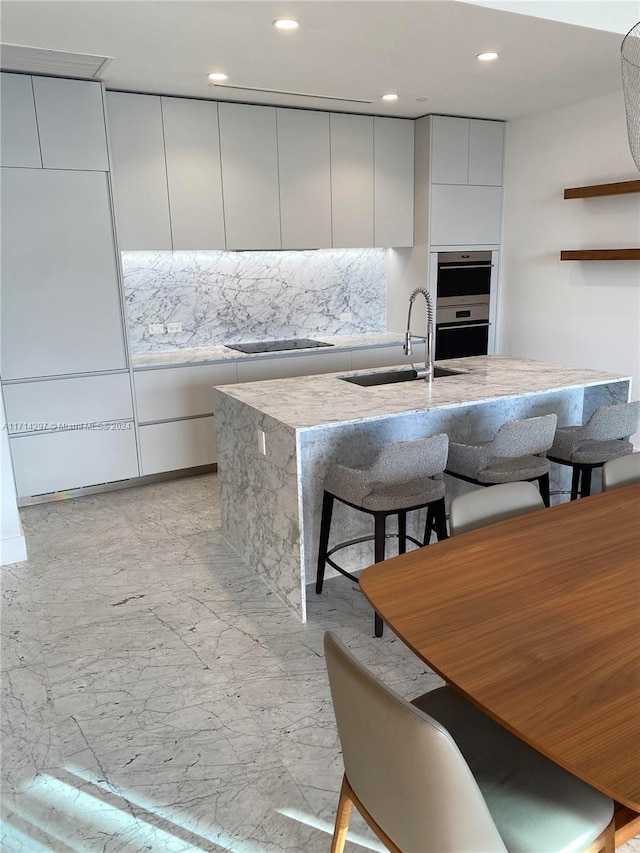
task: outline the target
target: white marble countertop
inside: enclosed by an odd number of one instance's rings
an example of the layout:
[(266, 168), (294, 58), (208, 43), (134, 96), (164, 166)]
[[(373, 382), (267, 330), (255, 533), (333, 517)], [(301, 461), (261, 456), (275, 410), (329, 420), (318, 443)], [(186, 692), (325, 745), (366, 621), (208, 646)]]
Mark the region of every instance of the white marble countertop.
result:
[(331, 344), (331, 347), (317, 347), (305, 349), (281, 351), (270, 353), (246, 354), (222, 345), (203, 347), (158, 350), (131, 354), (131, 362), (134, 369), (177, 366), (189, 364), (204, 364), (230, 360), (275, 358), (316, 353), (326, 353), (338, 350), (385, 346), (404, 343), (404, 334), (391, 332), (363, 335), (339, 336), (310, 335), (309, 337)]
[[(368, 370), (220, 386), (217, 390), (234, 398), (295, 429), (302, 429), (382, 418), (397, 414), (407, 414), (433, 408), (457, 407), (496, 400), (630, 380), (630, 377), (598, 371), (557, 365), (539, 361), (498, 356), (479, 356), (438, 362), (443, 366), (465, 371), (459, 375), (436, 378), (431, 385), (421, 380), (369, 387), (363, 387), (341, 380), (340, 376), (374, 372)], [(391, 368), (379, 368), (376, 372), (383, 372)], [(396, 369), (407, 369), (405, 364)]]

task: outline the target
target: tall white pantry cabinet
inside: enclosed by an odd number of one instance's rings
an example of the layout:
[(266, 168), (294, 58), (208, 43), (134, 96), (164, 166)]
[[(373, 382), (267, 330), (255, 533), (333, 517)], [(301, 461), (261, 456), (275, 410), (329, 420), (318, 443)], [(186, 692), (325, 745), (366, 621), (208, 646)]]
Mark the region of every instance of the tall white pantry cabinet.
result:
[(127, 363), (108, 180), (108, 159), (101, 85), (96, 82), (3, 73), (0, 78), (2, 111), (1, 178), (2, 229), (1, 250), (2, 348), (0, 366), (18, 495), (29, 496), (136, 477), (139, 473), (130, 378)]

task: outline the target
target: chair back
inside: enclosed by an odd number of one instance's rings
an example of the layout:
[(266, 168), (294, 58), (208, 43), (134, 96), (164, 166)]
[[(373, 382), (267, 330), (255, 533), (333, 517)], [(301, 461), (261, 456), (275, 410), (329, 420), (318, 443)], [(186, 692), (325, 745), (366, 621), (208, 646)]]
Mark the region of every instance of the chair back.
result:
[(354, 792), (373, 820), (400, 850), (409, 853), (432, 851), (439, 853), (506, 853), (506, 849), (469, 767), (447, 730), (385, 685), (359, 663), (332, 633), (325, 634), (325, 656), (338, 731), (342, 748), (346, 778)]
[(544, 503), (536, 486), (530, 482), (514, 482), (479, 488), (455, 498), (451, 501), (449, 518), (451, 535), (457, 535), (490, 524), (521, 515), (534, 510), (544, 508)]
[(440, 434), (435, 436), (408, 441), (391, 443), (383, 446), (378, 452), (373, 463), (366, 471), (368, 481), (379, 483), (391, 483), (414, 480), (420, 478), (442, 474), (447, 462), (449, 440), (447, 434)]
[(517, 457), (544, 453), (552, 446), (557, 422), (557, 414), (548, 414), (548, 415), (511, 421), (504, 424), (498, 431), (487, 449), (493, 457)]
[(605, 463), (602, 472), (602, 487), (604, 491), (617, 487), (637, 482), (640, 482), (640, 452), (637, 452), (618, 457)]
[(628, 438), (637, 431), (640, 423), (640, 401), (598, 407), (584, 426), (582, 436), (585, 440), (604, 441)]

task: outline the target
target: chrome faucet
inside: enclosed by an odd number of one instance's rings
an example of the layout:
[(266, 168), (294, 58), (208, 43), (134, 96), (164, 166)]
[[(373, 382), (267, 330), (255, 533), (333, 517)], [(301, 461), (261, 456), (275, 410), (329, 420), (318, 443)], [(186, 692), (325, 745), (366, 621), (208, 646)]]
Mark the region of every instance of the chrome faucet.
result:
[[(412, 354), (412, 338), (415, 337), (426, 341), (425, 356), (425, 372), (424, 379), (428, 382), (432, 382), (434, 373), (433, 366), (433, 306), (431, 297), (429, 293), (425, 288), (419, 287), (414, 290), (410, 295), (408, 312), (407, 327), (405, 337), (404, 352), (407, 356)], [(426, 301), (427, 310), (426, 325), (426, 336), (412, 335), (410, 328), (412, 309), (415, 299), (418, 294), (422, 294)]]

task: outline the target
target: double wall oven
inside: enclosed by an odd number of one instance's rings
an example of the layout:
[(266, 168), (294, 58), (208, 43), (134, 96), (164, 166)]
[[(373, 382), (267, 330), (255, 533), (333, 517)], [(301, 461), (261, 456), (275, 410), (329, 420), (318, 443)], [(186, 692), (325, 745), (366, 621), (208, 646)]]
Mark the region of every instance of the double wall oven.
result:
[(490, 294), (492, 271), (492, 251), (471, 251), (467, 252), (440, 252), (437, 256), (437, 287), (435, 341), (435, 356), (438, 360), (488, 354)]

